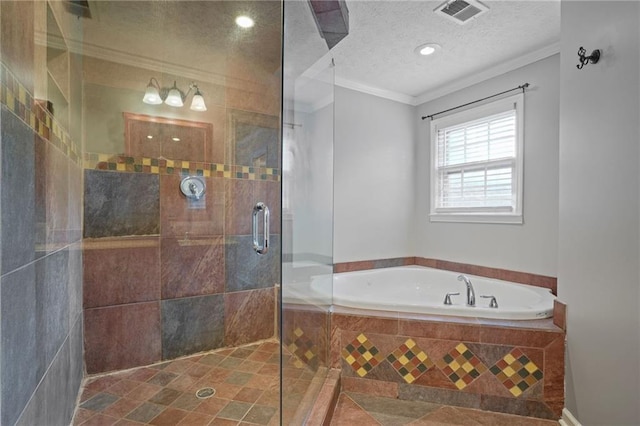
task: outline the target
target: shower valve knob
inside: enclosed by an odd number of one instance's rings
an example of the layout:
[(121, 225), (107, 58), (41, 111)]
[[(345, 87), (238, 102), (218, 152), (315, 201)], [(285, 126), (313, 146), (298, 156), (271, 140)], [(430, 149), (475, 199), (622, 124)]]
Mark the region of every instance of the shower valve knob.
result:
[(196, 200), (200, 200), (204, 194), (206, 189), (206, 185), (204, 179), (198, 176), (188, 176), (183, 178), (180, 184), (181, 191), (187, 198)]

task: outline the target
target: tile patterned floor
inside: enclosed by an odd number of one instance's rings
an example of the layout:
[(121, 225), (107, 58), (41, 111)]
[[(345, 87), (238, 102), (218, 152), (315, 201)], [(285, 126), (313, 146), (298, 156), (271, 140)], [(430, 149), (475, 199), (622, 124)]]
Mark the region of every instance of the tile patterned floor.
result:
[[(250, 346), (214, 351), (163, 363), (86, 379), (73, 422), (73, 426), (129, 426), (147, 424), (158, 426), (279, 425), (279, 373), (280, 349), (278, 341), (268, 341)], [(390, 399), (344, 391), (340, 396), (331, 425), (337, 426), (398, 426), (402, 425), (429, 426), (459, 425), (466, 426), (550, 426), (557, 422), (428, 403)], [(313, 373), (289, 355), (285, 355), (283, 373), (284, 387), (283, 424), (289, 425), (296, 416), (296, 411), (313, 379)], [(211, 398), (199, 399), (195, 392), (206, 387), (212, 387), (217, 391)]]
[(434, 404), (425, 402), (409, 401), (378, 397), (363, 394), (348, 392), (343, 392), (340, 396), (336, 407), (331, 425), (336, 426), (349, 426), (353, 425), (366, 426), (398, 426), (402, 425), (421, 426), (445, 426), (449, 425), (476, 426), (557, 426), (558, 422), (498, 413)]
[[(149, 424), (158, 426), (223, 425), (279, 425), (279, 377), (280, 347), (277, 341), (268, 341), (260, 344), (232, 349), (225, 349), (140, 368), (87, 379), (72, 425), (92, 426), (129, 425)], [(292, 417), (312, 379), (313, 373), (304, 368), (296, 368), (293, 357), (286, 355), (284, 359), (283, 375), (288, 388), (283, 405), (285, 422)], [(206, 387), (213, 387), (216, 391), (213, 397), (199, 400), (195, 392)]]

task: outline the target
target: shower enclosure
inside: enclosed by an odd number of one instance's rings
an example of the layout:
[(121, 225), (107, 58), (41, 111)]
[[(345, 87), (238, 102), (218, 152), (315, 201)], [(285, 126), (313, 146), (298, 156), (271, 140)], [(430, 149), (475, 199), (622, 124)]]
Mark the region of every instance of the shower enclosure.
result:
[(212, 351), (271, 342), (282, 344), (278, 386), (263, 391), (279, 395), (277, 409), (269, 424), (303, 424), (327, 370), (332, 262), (333, 73), (328, 50), (317, 29), (307, 1), (4, 1), (0, 2), (1, 142), (2, 176), (1, 189), (1, 383), (0, 402), (1, 424), (69, 424), (82, 379)]

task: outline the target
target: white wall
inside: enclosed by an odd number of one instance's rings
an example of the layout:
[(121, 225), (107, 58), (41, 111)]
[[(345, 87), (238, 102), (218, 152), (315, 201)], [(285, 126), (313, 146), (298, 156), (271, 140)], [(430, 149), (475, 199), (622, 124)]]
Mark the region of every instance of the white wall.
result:
[(494, 94), (529, 82), (532, 86), (525, 92), (524, 169), (524, 225), (488, 224), (442, 223), (429, 221), (429, 165), (430, 150), (429, 119), (418, 123), (416, 147), (416, 156), (422, 166), (417, 169), (418, 190), (416, 204), (416, 255), (426, 257), (552, 276), (556, 276), (557, 256), (558, 203), (559, 54), (545, 59), (419, 106), (417, 116), (424, 116)]
[[(639, 39), (640, 11), (638, 2), (586, 1), (582, 2), (562, 1), (560, 133), (560, 202), (558, 288), (560, 299), (568, 304), (568, 359), (566, 375), (567, 407), (583, 425), (640, 425), (640, 308), (639, 234), (640, 120), (640, 70)], [(577, 50), (581, 45), (590, 51), (596, 48), (604, 49), (600, 63), (577, 70)]]
[(414, 156), (415, 124), (416, 116), (415, 107), (340, 87), (335, 87), (335, 166), (334, 263), (362, 260), (415, 256), (412, 244), (412, 230), (415, 189), (414, 169), (416, 164)]
[(292, 246), (290, 252), (297, 258), (320, 261), (324, 259), (330, 262), (333, 252), (332, 238), (333, 228), (333, 167), (333, 102), (317, 110), (310, 112), (296, 111), (293, 128), (285, 127), (284, 133), (286, 155), (291, 155), (291, 169), (283, 171), (287, 178), (283, 183), (283, 206), (285, 220), (290, 217), (292, 221)]

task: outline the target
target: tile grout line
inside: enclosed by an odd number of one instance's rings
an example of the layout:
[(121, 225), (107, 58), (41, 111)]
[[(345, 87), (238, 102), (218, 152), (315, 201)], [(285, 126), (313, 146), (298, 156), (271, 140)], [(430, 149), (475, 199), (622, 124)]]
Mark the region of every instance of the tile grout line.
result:
[[(235, 359), (239, 361), (238, 365), (230, 368), (231, 374), (238, 372), (239, 373), (253, 375), (251, 376), (259, 375), (258, 370), (254, 371), (245, 371), (236, 369), (246, 362), (264, 364), (263, 367), (269, 364), (266, 359), (263, 361), (254, 361), (250, 359), (250, 356), (257, 352), (263, 352), (271, 355), (275, 354), (273, 350), (259, 351), (260, 346), (269, 343), (280, 344), (270, 339), (266, 339), (256, 342), (248, 343), (248, 344), (232, 348), (222, 348), (220, 351), (227, 350), (231, 349), (230, 353), (222, 357), (220, 361), (214, 364), (210, 364), (200, 363), (200, 359), (209, 354), (214, 355), (219, 351), (213, 351), (205, 352), (182, 357), (178, 359), (162, 362), (154, 365), (160, 365), (166, 363), (172, 363), (176, 361), (185, 360), (200, 355), (199, 359), (193, 362), (194, 365), (200, 365), (210, 369), (219, 368), (220, 363), (227, 359)], [(186, 413), (180, 421), (191, 413), (196, 413), (195, 411), (171, 405), (176, 401), (174, 399), (171, 404), (165, 405), (163, 404), (157, 405), (163, 409), (157, 415), (150, 419), (147, 423), (151, 422), (169, 409), (177, 410)], [(144, 368), (148, 368), (148, 365), (105, 374), (95, 377), (96, 380), (105, 377), (119, 374), (123, 371), (129, 372)], [(255, 401), (251, 403), (249, 408), (239, 421), (245, 419), (251, 409), (259, 405), (258, 401), (263, 394), (269, 390), (267, 389), (260, 389), (260, 396)], [(232, 355), (236, 350), (248, 347), (254, 346), (250, 354), (237, 357)], [(127, 377), (122, 377), (115, 382), (110, 384), (95, 395), (93, 395), (86, 400), (88, 400), (101, 393), (108, 393), (109, 388), (116, 385), (122, 381), (127, 379)], [(180, 373), (176, 370), (169, 370), (168, 372), (176, 375), (172, 381), (181, 376), (185, 375), (190, 368), (187, 368)], [(143, 401), (135, 408), (129, 411), (124, 417), (120, 415), (120, 419), (126, 419), (127, 415), (139, 408), (142, 404), (151, 403), (149, 399)], [(246, 401), (232, 399), (237, 395), (235, 395), (229, 399), (221, 398), (228, 404), (234, 402), (246, 403)], [(112, 403), (108, 405), (111, 406), (126, 397), (118, 394), (110, 394), (119, 398)], [(106, 416), (110, 416), (102, 411), (92, 413), (94, 414), (86, 419), (83, 424), (96, 415), (101, 413)], [(159, 369), (153, 376), (142, 383), (148, 383), (149, 380), (166, 369)], [(171, 389), (171, 381), (163, 386), (159, 392), (165, 389)], [(189, 394), (189, 391), (182, 391), (174, 389), (184, 395)], [(279, 408), (265, 405), (275, 410), (274, 414), (278, 412)], [(247, 388), (246, 383), (243, 385), (236, 385), (242, 388)], [(206, 376), (205, 375), (199, 376), (192, 376), (200, 379)], [(274, 375), (266, 373), (265, 378)], [(211, 416), (204, 412), (200, 414)], [(217, 414), (210, 417), (215, 418)], [(77, 415), (77, 410), (80, 406), (77, 406), (76, 413)], [(226, 380), (221, 383), (227, 383)], [(89, 408), (88, 411), (94, 411)], [(95, 381), (94, 379), (91, 383)]]

